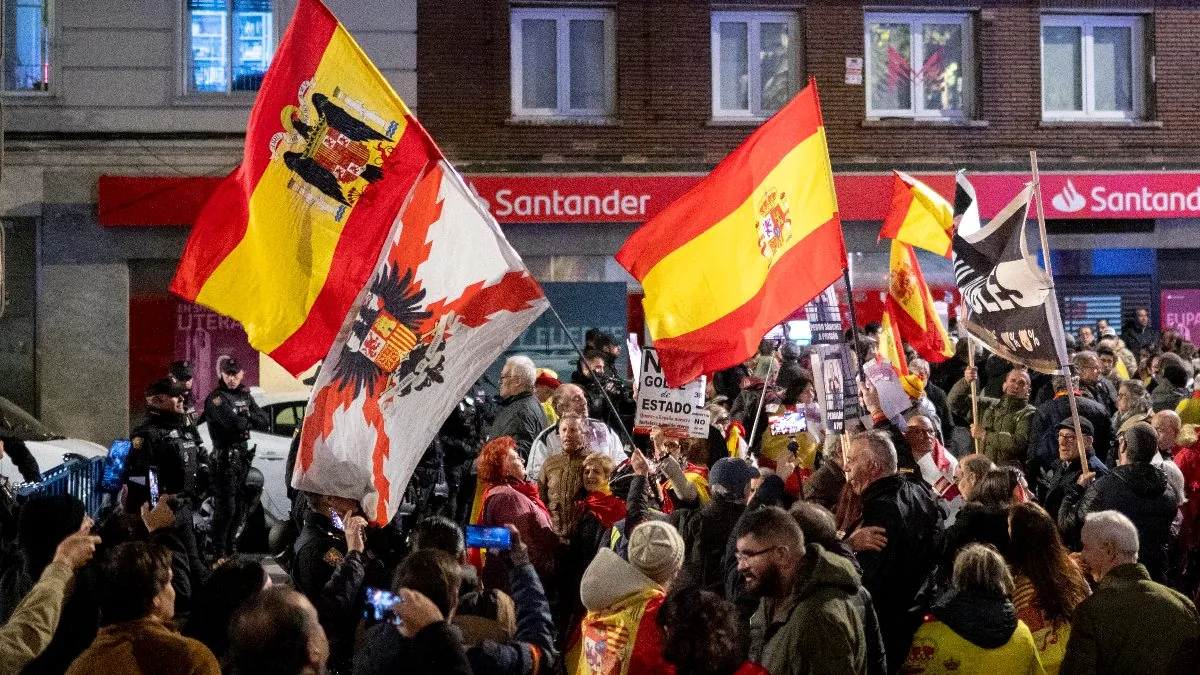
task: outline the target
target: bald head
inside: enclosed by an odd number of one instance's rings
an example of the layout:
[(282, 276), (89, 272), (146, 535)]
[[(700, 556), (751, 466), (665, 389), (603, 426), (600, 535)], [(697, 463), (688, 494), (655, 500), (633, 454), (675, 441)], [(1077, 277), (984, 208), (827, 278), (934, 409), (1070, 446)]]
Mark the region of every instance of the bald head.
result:
[(1157, 449), (1171, 456), (1177, 447), (1179, 434), (1182, 429), (1182, 422), (1180, 417), (1174, 410), (1164, 410), (1153, 414), (1152, 425), (1158, 435), (1157, 444)]
[(552, 405), (556, 413), (561, 417), (569, 414), (573, 414), (586, 419), (589, 413), (587, 399), (581, 387), (573, 384), (565, 384), (556, 389), (552, 397)]

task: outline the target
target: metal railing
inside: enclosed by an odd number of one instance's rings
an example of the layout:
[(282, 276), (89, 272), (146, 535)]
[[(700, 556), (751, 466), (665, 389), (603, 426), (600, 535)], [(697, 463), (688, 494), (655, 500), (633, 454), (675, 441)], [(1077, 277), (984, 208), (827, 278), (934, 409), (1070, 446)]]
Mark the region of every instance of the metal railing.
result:
[(94, 457), (92, 458), (72, 458), (43, 474), (43, 479), (36, 483), (27, 483), (16, 486), (15, 491), (18, 503), (23, 503), (37, 496), (70, 494), (83, 502), (87, 514), (94, 518), (99, 514), (104, 496), (99, 484), (103, 476), (106, 457)]

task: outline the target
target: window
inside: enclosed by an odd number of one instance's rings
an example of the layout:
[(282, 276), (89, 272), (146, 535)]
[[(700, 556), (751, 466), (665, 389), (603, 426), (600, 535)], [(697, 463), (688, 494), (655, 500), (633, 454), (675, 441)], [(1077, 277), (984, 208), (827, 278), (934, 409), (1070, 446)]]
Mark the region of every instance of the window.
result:
[(266, 411), (268, 416), (272, 418), (272, 428), (271, 433), (275, 435), (291, 437), (302, 423), (306, 409), (306, 403), (283, 403), (268, 407)]
[(615, 96), (615, 30), (612, 11), (604, 9), (540, 9), (523, 8), (511, 10), (512, 110), (515, 117), (607, 117), (613, 112)]
[(50, 75), (49, 40), (49, 0), (4, 0), (4, 53), (3, 90), (11, 92), (44, 91), (48, 90)]
[(896, 117), (960, 119), (970, 117), (974, 94), (972, 21), (970, 14), (916, 14), (868, 13), (865, 20), (866, 68), (867, 73), (866, 98), (868, 117)]
[(222, 92), (257, 91), (273, 55), (275, 44), (271, 0), (188, 0), (188, 53), (190, 57), (189, 90), (196, 92)]
[(1144, 109), (1142, 89), (1144, 67), (1141, 19), (1135, 16), (1044, 15), (1042, 19), (1042, 98), (1043, 118), (1053, 120), (1092, 119), (1139, 119)]
[(799, 71), (798, 22), (795, 14), (783, 12), (714, 12), (712, 18), (711, 52), (712, 56), (712, 105), (714, 118), (765, 118), (782, 108), (799, 89), (800, 75)]

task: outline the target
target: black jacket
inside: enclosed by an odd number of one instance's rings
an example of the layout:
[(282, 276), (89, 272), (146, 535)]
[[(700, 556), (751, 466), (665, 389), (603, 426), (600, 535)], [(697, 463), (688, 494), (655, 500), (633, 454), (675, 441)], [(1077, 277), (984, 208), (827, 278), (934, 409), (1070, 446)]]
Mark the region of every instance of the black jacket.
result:
[(942, 622), (956, 634), (977, 646), (986, 649), (996, 649), (1008, 643), (1017, 627), (1018, 621), (1014, 605), (1004, 596), (969, 590), (965, 591), (951, 590), (946, 593), (931, 607), (930, 612), (936, 619)]
[(1107, 411), (1110, 418), (1117, 413), (1117, 391), (1113, 384), (1106, 377), (1100, 377), (1098, 381), (1091, 384), (1081, 383), (1081, 387), (1088, 396), (1104, 406)]
[(344, 534), (333, 527), (330, 517), (310, 510), (305, 514), (303, 528), (294, 545), (295, 557), (291, 572), (295, 588), (309, 598), (315, 607), (330, 644), (330, 666), (343, 668), (350, 663), (353, 650), (354, 631), (363, 612), (363, 582), (366, 576), (368, 560), (365, 555), (355, 551), (348, 552)]
[(948, 588), (952, 576), (954, 561), (960, 551), (970, 543), (991, 544), (1002, 556), (1007, 555), (1009, 543), (1008, 524), (1008, 509), (1003, 507), (986, 506), (976, 502), (968, 502), (958, 511), (954, 523), (946, 529), (941, 539), (937, 578), (937, 582), (941, 588)]
[(205, 399), (205, 406), (200, 421), (207, 422), (211, 439), (215, 448), (223, 449), (246, 444), (251, 430), (267, 430), (269, 422), (267, 416), (258, 406), (245, 386), (230, 390), (222, 381)]
[(1174, 488), (1170, 486), (1161, 470), (1147, 463), (1134, 463), (1116, 467), (1108, 475), (1099, 477), (1085, 490), (1076, 484), (1067, 488), (1058, 517), (1059, 528), (1068, 543), (1076, 542), (1087, 514), (1105, 510), (1117, 510), (1129, 518), (1137, 528), (1139, 540), (1138, 562), (1142, 563), (1155, 581), (1164, 582), (1167, 565), (1167, 550), (1172, 538), (1172, 526), (1178, 510), (1178, 503)]
[(715, 496), (709, 503), (698, 509), (683, 509), (673, 512), (671, 519), (683, 538), (685, 549), (683, 572), (691, 585), (723, 595), (725, 581), (722, 564), (730, 536), (746, 507), (741, 501)]
[(415, 675), (472, 675), (473, 671), (467, 658), (460, 634), (456, 628), (444, 620), (429, 625), (411, 638), (401, 636), (395, 626), (385, 623), (376, 625), (366, 631), (363, 637), (363, 643), (354, 655), (353, 674), (360, 675), (379, 673), (403, 673)]
[(542, 407), (532, 393), (526, 392), (501, 399), (501, 406), (488, 431), (488, 440), (506, 436), (511, 437), (516, 442), (519, 453), (523, 459), (528, 459), (530, 448), (537, 435), (548, 426)]
[(1122, 328), (1121, 338), (1127, 348), (1137, 356), (1142, 349), (1153, 349), (1158, 346), (1160, 339), (1159, 332), (1148, 326), (1143, 327), (1135, 320), (1130, 320), (1125, 323)]
[(921, 612), (914, 609), (915, 602), (936, 562), (938, 540), (943, 528), (942, 516), (934, 496), (922, 482), (899, 473), (879, 479), (870, 485), (861, 494), (862, 512), (861, 520), (847, 531), (852, 532), (860, 526), (880, 526), (886, 531), (887, 543), (882, 551), (862, 551), (857, 555), (863, 571), (862, 584), (870, 593), (879, 617), (889, 664), (903, 664), (920, 621)]
[[(1041, 470), (1056, 461), (1058, 444), (1056, 427), (1060, 422), (1071, 418), (1069, 399), (1064, 395), (1050, 400), (1040, 405), (1030, 420), (1029, 447), (1027, 455), (1027, 475), (1038, 475)], [(1114, 436), (1111, 418), (1104, 406), (1091, 398), (1076, 396), (1077, 406), (1081, 417), (1089, 420), (1094, 428), (1093, 451), (1100, 458), (1107, 458), (1114, 447)]]
[(186, 414), (150, 409), (146, 422), (131, 432), (131, 447), (123, 477), (129, 487), (128, 501), (135, 505), (147, 501), (149, 496), (147, 477), (150, 468), (156, 469), (160, 493), (185, 496), (192, 495), (198, 487), (196, 482), (201, 463), (206, 459), (200, 438)]
[[(1038, 503), (1044, 507), (1052, 518), (1057, 519), (1064, 497), (1070, 486), (1075, 485), (1082, 472), (1080, 462), (1076, 459), (1066, 463), (1056, 458), (1050, 465), (1040, 469), (1035, 480), (1035, 493)], [(1101, 476), (1108, 474), (1108, 469), (1100, 459), (1094, 455), (1089, 455), (1089, 469)]]

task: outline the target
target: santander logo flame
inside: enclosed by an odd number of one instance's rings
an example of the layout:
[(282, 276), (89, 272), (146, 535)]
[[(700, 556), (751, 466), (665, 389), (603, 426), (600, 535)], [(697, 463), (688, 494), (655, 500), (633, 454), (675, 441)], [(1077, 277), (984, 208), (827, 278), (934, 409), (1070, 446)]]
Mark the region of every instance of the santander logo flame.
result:
[(1084, 196), (1078, 192), (1069, 178), (1063, 190), (1052, 198), (1052, 204), (1057, 210), (1067, 213), (1073, 213), (1079, 211), (1085, 207), (1087, 202)]

